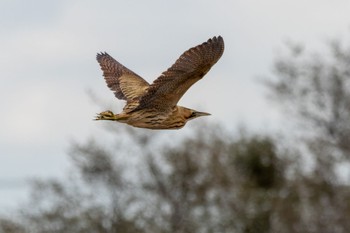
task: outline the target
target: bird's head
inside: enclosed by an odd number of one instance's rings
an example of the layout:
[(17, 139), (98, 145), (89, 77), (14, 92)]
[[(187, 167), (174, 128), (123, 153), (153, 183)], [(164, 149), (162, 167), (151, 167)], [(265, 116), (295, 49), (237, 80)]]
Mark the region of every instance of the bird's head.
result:
[(202, 112), (198, 111), (193, 109), (183, 108), (184, 114), (186, 121), (188, 121), (194, 119), (198, 117), (204, 116), (208, 116), (212, 114), (204, 112)]

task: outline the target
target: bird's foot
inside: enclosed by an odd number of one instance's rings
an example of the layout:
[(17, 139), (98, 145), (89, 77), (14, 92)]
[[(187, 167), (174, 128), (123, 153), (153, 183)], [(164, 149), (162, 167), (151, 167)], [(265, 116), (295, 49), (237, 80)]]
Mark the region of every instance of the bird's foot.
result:
[(105, 111), (98, 114), (97, 115), (94, 120), (115, 120), (116, 118), (113, 112), (108, 110), (109, 111)]

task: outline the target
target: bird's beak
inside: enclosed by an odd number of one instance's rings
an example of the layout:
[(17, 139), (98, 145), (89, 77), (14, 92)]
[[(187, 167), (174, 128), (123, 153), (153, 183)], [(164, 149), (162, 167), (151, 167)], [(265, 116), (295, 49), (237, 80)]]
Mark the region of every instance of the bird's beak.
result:
[(195, 117), (207, 116), (212, 115), (210, 113), (202, 112), (195, 112)]

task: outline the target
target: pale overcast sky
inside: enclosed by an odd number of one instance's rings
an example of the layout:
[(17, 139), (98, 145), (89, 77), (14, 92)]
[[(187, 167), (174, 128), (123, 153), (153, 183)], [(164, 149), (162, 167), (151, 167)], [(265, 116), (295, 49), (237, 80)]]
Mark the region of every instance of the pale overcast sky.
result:
[[(95, 59), (97, 52), (106, 51), (123, 64), (151, 82), (163, 71), (167, 69), (184, 51), (217, 35), (223, 36), (226, 48), (223, 57), (203, 79), (191, 88), (180, 102), (181, 105), (212, 113), (210, 117), (197, 119), (206, 122), (219, 122), (232, 129), (243, 123), (249, 128), (258, 131), (278, 129), (278, 116), (265, 97), (263, 88), (256, 78), (270, 73), (274, 56), (283, 46), (286, 39), (303, 43), (306, 47), (321, 48), (328, 39), (348, 36), (350, 21), (350, 1), (341, 0), (191, 0), (168, 1), (164, 0), (92, 1), (0, 0), (0, 75), (2, 83), (0, 87), (0, 209), (14, 205), (26, 195), (22, 180), (33, 177), (55, 177), (65, 174), (68, 162), (67, 155), (70, 141), (75, 140), (82, 142), (96, 133), (103, 141), (103, 124), (92, 121), (95, 113), (105, 110), (92, 102), (86, 91), (90, 90), (105, 102), (113, 105), (113, 111), (120, 111), (123, 103), (116, 100), (105, 84), (101, 71)], [(163, 133), (180, 139), (186, 129)], [(230, 102), (230, 109), (226, 108), (223, 103)], [(185, 128), (192, 128), (190, 122)]]

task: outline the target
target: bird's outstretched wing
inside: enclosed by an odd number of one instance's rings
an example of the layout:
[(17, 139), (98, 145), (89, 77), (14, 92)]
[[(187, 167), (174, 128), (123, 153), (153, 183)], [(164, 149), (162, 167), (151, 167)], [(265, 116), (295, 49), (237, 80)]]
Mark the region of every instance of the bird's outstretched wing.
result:
[(219, 37), (215, 37), (202, 44), (192, 48), (183, 53), (173, 65), (151, 84), (145, 94), (141, 97), (139, 106), (136, 108), (139, 109), (149, 107), (153, 107), (161, 110), (165, 110), (171, 108), (177, 104), (177, 103), (187, 90), (196, 82), (203, 77), (218, 60), (222, 56), (224, 49), (224, 43), (223, 39), (220, 35)]
[(149, 83), (132, 71), (125, 67), (113, 58), (107, 53), (98, 53), (96, 57), (97, 60), (100, 65), (103, 72), (104, 77), (108, 87), (112, 90), (117, 98), (125, 100), (128, 102), (143, 95), (145, 90), (149, 87)]

